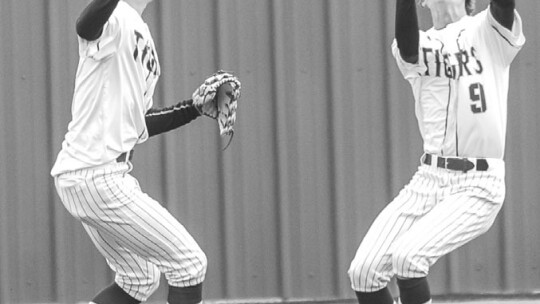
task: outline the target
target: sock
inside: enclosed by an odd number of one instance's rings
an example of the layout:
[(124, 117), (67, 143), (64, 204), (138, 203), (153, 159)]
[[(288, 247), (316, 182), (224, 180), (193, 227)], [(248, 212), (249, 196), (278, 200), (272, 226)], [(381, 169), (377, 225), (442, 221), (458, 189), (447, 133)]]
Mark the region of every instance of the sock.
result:
[(194, 286), (185, 287), (181, 287), (169, 286), (169, 291), (167, 300), (169, 304), (197, 304), (202, 303), (202, 283)]
[(358, 301), (359, 304), (393, 304), (394, 302), (390, 293), (387, 287), (375, 292), (362, 292), (356, 291), (356, 294)]
[(142, 303), (128, 294), (120, 287), (115, 283), (114, 283), (109, 286), (103, 290), (97, 295), (94, 298), (90, 303), (101, 304), (138, 304)]
[(403, 304), (427, 304), (431, 303), (431, 296), (429, 287), (426, 276), (422, 278), (404, 279), (397, 279), (397, 284), (399, 288), (400, 294), (400, 299)]

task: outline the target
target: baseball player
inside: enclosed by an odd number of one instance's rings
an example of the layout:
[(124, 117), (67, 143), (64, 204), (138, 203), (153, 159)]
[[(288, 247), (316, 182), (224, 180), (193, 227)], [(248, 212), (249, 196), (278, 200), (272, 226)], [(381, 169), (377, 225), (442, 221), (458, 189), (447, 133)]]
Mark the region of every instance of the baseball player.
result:
[(415, 110), (421, 135), (424, 143), (420, 166), (410, 182), (377, 217), (362, 241), (348, 271), (352, 285), (360, 304), (393, 304), (393, 299), (386, 286), (390, 279), (396, 275), (400, 296), (399, 301), (404, 304), (432, 303), (427, 278), (430, 268), (438, 259), (486, 232), (493, 223), (502, 205), (505, 195), (505, 165), (503, 160), (505, 143), (509, 66), (525, 41), (520, 17), (515, 10), (515, 0), (492, 0), (488, 8), (473, 16), (474, 0), (422, 0), (421, 5), (431, 11), (433, 27), (426, 31), (419, 31), (415, 0), (396, 0), (395, 39), (391, 48), (400, 70), (411, 86), (415, 100)]
[[(147, 25), (140, 17), (150, 0), (92, 0), (84, 10), (77, 21), (76, 31), (79, 37), (79, 60), (72, 106), (72, 119), (56, 161), (51, 171), (59, 195), (65, 207), (75, 218), (79, 219), (93, 242), (115, 274), (114, 283), (95, 296), (91, 303), (100, 304), (131, 304), (143, 302), (157, 289), (161, 273), (165, 274), (168, 284), (168, 304), (193, 304), (202, 302), (202, 286), (207, 266), (207, 257), (182, 224), (157, 202), (142, 191), (136, 179), (129, 174), (132, 169), (131, 159), (135, 145), (142, 143), (150, 137), (185, 125), (205, 113), (205, 106), (196, 107), (191, 99), (163, 109), (152, 108), (154, 90), (161, 70), (153, 39)], [(215, 93), (203, 84), (196, 92), (204, 92), (206, 100), (211, 100)], [(220, 73), (219, 77), (229, 77), (228, 73)], [(229, 122), (226, 132), (232, 128)]]

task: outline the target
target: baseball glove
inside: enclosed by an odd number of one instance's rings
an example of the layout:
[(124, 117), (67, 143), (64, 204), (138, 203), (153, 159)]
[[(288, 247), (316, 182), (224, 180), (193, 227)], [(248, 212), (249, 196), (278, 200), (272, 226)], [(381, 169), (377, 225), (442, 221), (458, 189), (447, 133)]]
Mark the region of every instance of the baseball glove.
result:
[(199, 111), (202, 114), (217, 120), (220, 133), (221, 136), (230, 135), (229, 140), (224, 149), (228, 147), (234, 134), (234, 126), (236, 118), (237, 102), (240, 96), (241, 84), (237, 77), (230, 73), (220, 70), (205, 80), (203, 84), (192, 93), (193, 104)]

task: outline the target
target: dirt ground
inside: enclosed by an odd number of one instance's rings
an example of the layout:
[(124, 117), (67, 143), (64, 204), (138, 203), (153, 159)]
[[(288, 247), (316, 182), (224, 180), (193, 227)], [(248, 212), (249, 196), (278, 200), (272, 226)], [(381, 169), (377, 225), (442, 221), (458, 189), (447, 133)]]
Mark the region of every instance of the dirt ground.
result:
[[(436, 298), (433, 300), (433, 304), (540, 304), (540, 296), (536, 297), (493, 297), (488, 297), (460, 298)], [(358, 303), (354, 299), (344, 300), (313, 300), (303, 299), (287, 301), (284, 301), (280, 299), (248, 299), (244, 300), (213, 300), (205, 301), (205, 304), (275, 304), (279, 303), (284, 304), (354, 304)]]
[[(436, 298), (433, 300), (433, 304), (540, 304), (540, 295), (538, 296), (512, 297), (505, 296), (499, 297), (494, 296), (484, 297), (476, 297)], [(356, 299), (326, 300), (316, 299), (318, 300), (300, 299), (283, 301), (283, 299), (275, 298), (266, 298), (264, 299), (250, 299), (228, 300), (205, 300), (203, 304), (357, 304)], [(161, 302), (148, 302), (147, 304), (165, 304)], [(79, 304), (89, 304), (86, 302), (80, 302)], [(48, 304), (46, 303), (33, 303), (36, 304)], [(47, 303), (51, 304), (55, 303)]]

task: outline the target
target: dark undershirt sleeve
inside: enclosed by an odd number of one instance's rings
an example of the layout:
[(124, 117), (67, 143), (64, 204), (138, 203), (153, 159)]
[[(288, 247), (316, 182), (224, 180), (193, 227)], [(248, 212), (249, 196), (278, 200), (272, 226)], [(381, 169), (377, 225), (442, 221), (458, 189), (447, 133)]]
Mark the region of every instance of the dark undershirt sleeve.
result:
[(514, 20), (515, 0), (492, 0), (490, 7), (491, 12), (495, 19), (496, 20), (507, 29), (512, 30)]
[(416, 8), (416, 0), (396, 0), (395, 33), (398, 48), (401, 56), (406, 62), (413, 63), (417, 63), (419, 55), (418, 53), (419, 43), (419, 29)]
[(201, 114), (193, 104), (192, 100), (182, 101), (173, 106), (165, 108), (159, 109), (152, 108), (146, 113), (145, 118), (148, 133), (150, 137), (156, 135), (178, 128), (190, 122), (200, 116)]
[(117, 6), (119, 1), (120, 0), (93, 0), (83, 11), (79, 17), (76, 24), (76, 33), (82, 38), (91, 41), (98, 39), (101, 35), (105, 24), (108, 20)]

